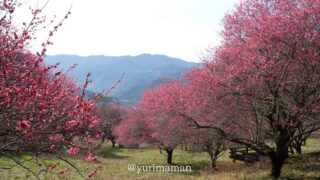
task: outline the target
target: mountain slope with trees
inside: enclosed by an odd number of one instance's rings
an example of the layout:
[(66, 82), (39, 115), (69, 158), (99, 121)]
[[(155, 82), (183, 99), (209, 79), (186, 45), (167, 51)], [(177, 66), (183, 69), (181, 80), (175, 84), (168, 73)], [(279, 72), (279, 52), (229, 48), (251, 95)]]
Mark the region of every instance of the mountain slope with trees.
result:
[(78, 84), (83, 84), (85, 77), (84, 75), (88, 72), (93, 73), (91, 78), (92, 82), (88, 87), (89, 90), (99, 93), (106, 88), (111, 88), (121, 77), (124, 74), (120, 84), (112, 91), (111, 95), (127, 103), (136, 103), (139, 99), (143, 91), (149, 87), (153, 87), (168, 79), (181, 77), (184, 73), (199, 65), (198, 63), (187, 62), (183, 60), (162, 55), (141, 54), (137, 56), (121, 56), (117, 57), (113, 56), (90, 56), (84, 57), (72, 55), (59, 55), (47, 56), (45, 59), (45, 63), (51, 65), (59, 63), (59, 69), (66, 72), (72, 64), (77, 64), (77, 66), (72, 72), (68, 72), (68, 74), (76, 79)]

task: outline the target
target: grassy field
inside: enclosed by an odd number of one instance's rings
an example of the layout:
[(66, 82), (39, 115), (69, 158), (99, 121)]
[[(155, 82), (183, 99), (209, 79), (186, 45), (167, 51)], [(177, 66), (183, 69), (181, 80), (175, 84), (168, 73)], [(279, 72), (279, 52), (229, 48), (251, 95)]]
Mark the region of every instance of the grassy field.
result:
[[(128, 171), (128, 164), (143, 165), (162, 165), (166, 166), (166, 153), (160, 154), (158, 150), (149, 148), (135, 149), (113, 148), (108, 145), (99, 151), (98, 150), (99, 162), (103, 167), (98, 170), (98, 174), (92, 179), (180, 179), (254, 179), (269, 179), (270, 164), (267, 158), (257, 163), (248, 165), (241, 162), (233, 163), (228, 157), (228, 151), (218, 160), (217, 165), (219, 169), (214, 172), (210, 167), (210, 161), (206, 153), (193, 153), (177, 150), (174, 152), (173, 161), (175, 165), (182, 166), (188, 165), (192, 167), (192, 172), (178, 172), (174, 173), (154, 172), (146, 172)], [(304, 154), (301, 156), (294, 156), (289, 159), (283, 170), (282, 177), (286, 179), (316, 179), (320, 178), (320, 139), (311, 139), (307, 141), (307, 146), (303, 147)], [(14, 168), (10, 170), (0, 170), (1, 179), (33, 179), (32, 175), (21, 168)], [(74, 163), (81, 171), (85, 176), (96, 167), (96, 163), (88, 163), (83, 161), (81, 156), (75, 157), (68, 157), (68, 160)], [(42, 179), (80, 179), (81, 177), (73, 169), (72, 172), (64, 176), (57, 174), (49, 174)], [(34, 170), (42, 168), (44, 163), (58, 162), (58, 160), (45, 159), (38, 163), (43, 165), (38, 166), (31, 162), (26, 162), (25, 165)], [(0, 157), (0, 165), (11, 165), (10, 161), (4, 157)], [(54, 171), (58, 173), (66, 167), (66, 163), (60, 161), (60, 166)], [(29, 158), (26, 154), (20, 157), (26, 160)]]

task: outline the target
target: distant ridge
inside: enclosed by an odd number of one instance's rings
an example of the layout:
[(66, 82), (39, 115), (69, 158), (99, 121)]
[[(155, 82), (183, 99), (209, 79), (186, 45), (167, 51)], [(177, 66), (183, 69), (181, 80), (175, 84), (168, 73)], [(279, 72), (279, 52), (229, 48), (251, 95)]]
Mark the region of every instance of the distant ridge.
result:
[(60, 63), (59, 68), (64, 71), (68, 70), (73, 64), (78, 64), (74, 71), (68, 74), (75, 78), (78, 84), (83, 84), (86, 76), (87, 72), (91, 72), (92, 76), (91, 78), (93, 82), (89, 85), (88, 90), (95, 92), (100, 92), (111, 87), (118, 81), (123, 73), (126, 73), (122, 80), (121, 84), (118, 85), (116, 89), (112, 91), (111, 96), (113, 96), (124, 102), (131, 104), (135, 104), (139, 99), (143, 91), (148, 88), (155, 86), (163, 81), (163, 79), (181, 77), (186, 72), (199, 65), (200, 64), (185, 61), (181, 59), (169, 57), (164, 55), (141, 54), (137, 56), (105, 56), (101, 55), (89, 56), (84, 57), (75, 55), (50, 55), (45, 58), (45, 63), (51, 65), (58, 63)]

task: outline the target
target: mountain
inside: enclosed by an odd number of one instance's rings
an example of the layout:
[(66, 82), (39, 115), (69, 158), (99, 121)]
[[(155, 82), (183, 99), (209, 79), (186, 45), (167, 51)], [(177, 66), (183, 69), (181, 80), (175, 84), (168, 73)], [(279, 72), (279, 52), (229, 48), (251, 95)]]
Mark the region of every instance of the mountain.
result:
[(95, 92), (101, 92), (110, 88), (124, 75), (121, 81), (111, 93), (111, 96), (117, 98), (121, 101), (128, 103), (136, 103), (139, 99), (143, 91), (148, 88), (153, 87), (161, 83), (166, 79), (181, 77), (184, 73), (199, 65), (200, 64), (185, 61), (177, 58), (174, 58), (163, 55), (158, 55), (143, 54), (136, 56), (89, 56), (85, 57), (73, 55), (57, 55), (47, 56), (45, 59), (45, 63), (49, 65), (53, 65), (59, 62), (60, 64), (58, 69), (66, 72), (73, 64), (77, 64), (76, 68), (73, 71), (66, 73), (70, 76), (76, 79), (78, 85), (83, 84), (85, 80), (87, 72), (92, 73), (91, 79), (92, 83), (88, 86), (88, 90)]

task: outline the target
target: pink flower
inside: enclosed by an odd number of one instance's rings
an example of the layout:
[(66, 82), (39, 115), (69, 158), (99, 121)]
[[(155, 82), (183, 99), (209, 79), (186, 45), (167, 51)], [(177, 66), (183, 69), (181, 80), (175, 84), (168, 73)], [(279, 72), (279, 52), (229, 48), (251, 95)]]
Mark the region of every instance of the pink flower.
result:
[(51, 140), (55, 142), (62, 140), (60, 139), (62, 138), (58, 135), (54, 135), (50, 137), (50, 141)]
[(70, 130), (75, 126), (76, 122), (73, 120), (69, 121), (67, 123), (67, 129)]
[(60, 172), (60, 175), (63, 176), (70, 172), (70, 169), (69, 168), (65, 168), (64, 170)]
[(56, 147), (56, 145), (51, 145), (50, 148), (50, 150), (54, 150)]
[(91, 139), (90, 139), (86, 142), (90, 145), (93, 144), (93, 140)]
[(98, 172), (94, 171), (87, 176), (90, 178), (96, 175), (97, 173)]
[(30, 121), (24, 120), (20, 122), (18, 122), (18, 125), (17, 130), (29, 130), (31, 126)]
[(78, 154), (78, 153), (80, 149), (81, 148), (75, 147), (71, 147), (73, 148), (70, 148), (68, 152), (72, 155), (74, 155)]
[(85, 160), (89, 162), (96, 161), (97, 157), (98, 156), (93, 156), (92, 152), (91, 154), (90, 152), (88, 156), (87, 156)]

